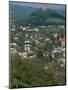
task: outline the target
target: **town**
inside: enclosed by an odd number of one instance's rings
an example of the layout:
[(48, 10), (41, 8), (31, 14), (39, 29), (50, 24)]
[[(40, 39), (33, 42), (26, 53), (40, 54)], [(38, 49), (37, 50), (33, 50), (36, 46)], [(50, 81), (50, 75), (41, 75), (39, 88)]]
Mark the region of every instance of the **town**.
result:
[[(41, 54), (43, 57), (47, 57), (51, 56), (52, 59), (57, 59), (57, 60), (59, 63), (62, 62), (61, 65), (62, 63), (64, 67), (65, 59), (65, 31), (62, 31), (66, 28), (62, 25), (58, 25), (56, 28), (55, 25), (51, 26), (41, 26), (32, 28), (29, 26), (27, 26), (23, 27), (25, 26), (20, 26), (19, 30), (21, 31), (16, 32), (15, 27), (13, 24), (11, 31), (11, 35), (13, 34), (15, 35), (11, 36), (12, 40), (11, 38), (10, 48), (11, 46), (10, 50), (12, 54), (18, 53), (22, 58), (22, 59), (25, 58), (33, 58), (37, 56), (37, 54)], [(18, 43), (20, 38), (21, 41), (19, 41), (23, 43), (20, 45)], [(24, 34), (24, 36), (21, 35)], [(21, 39), (23, 38), (24, 40)]]
[[(66, 50), (65, 45), (65, 27), (63, 25), (53, 26), (55, 25), (51, 26), (40, 26), (36, 27), (26, 26), (19, 26), (19, 30), (18, 31), (15, 29), (15, 25), (12, 25), (11, 32), (11, 38), (10, 49), (11, 57), (15, 58), (13, 57), (17, 54), (18, 54), (23, 62), (24, 62), (24, 59), (27, 63), (28, 59), (30, 63), (31, 60), (38, 62), (37, 61), (42, 65), (43, 65), (44, 70), (50, 70), (53, 74), (54, 72), (54, 76), (56, 79), (56, 81), (60, 79), (59, 83), (57, 83), (57, 85), (61, 85), (65, 84), (65, 70), (64, 72), (65, 68), (65, 60), (66, 56), (65, 54)], [(48, 83), (47, 85), (49, 85)]]
[[(39, 3), (37, 4), (31, 3), (27, 3), (11, 2), (10, 5), (10, 25), (9, 23), (10, 31), (10, 65), (10, 87), (13, 88), (33, 87), (46, 86), (51, 86), (66, 85), (66, 36), (65, 11), (65, 6), (63, 5), (55, 5), (43, 4)], [(59, 8), (60, 7), (62, 8)]]

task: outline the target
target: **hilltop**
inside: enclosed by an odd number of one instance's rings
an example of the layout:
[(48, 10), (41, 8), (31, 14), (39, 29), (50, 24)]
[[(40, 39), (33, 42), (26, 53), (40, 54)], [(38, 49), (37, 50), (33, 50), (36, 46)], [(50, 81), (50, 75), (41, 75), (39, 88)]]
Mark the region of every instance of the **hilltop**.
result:
[(51, 25), (64, 24), (65, 23), (64, 20), (64, 16), (58, 13), (58, 12), (48, 8), (44, 9), (41, 8), (37, 10), (30, 15), (26, 20), (27, 23), (29, 24), (29, 23), (33, 25), (49, 25), (47, 24)]

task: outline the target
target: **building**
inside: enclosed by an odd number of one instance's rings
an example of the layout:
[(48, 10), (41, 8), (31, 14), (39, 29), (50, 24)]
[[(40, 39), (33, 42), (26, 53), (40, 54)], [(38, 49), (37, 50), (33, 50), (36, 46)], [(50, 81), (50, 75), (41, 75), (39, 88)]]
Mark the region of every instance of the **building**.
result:
[(63, 25), (58, 25), (57, 28), (61, 28), (64, 29), (66, 27)]
[(64, 59), (60, 59), (58, 62), (58, 64), (62, 67), (66, 66), (65, 65), (65, 60)]
[(16, 49), (17, 45), (16, 43), (10, 43), (10, 52), (11, 54), (15, 54), (17, 51), (17, 47)]
[(31, 42), (29, 40), (25, 40), (24, 43), (24, 48), (25, 52), (30, 52), (31, 51), (30, 46), (31, 48)]
[(18, 40), (18, 37), (14, 37), (14, 40)]
[(65, 37), (60, 37), (59, 41), (60, 41), (61, 46), (64, 47), (65, 45)]
[(45, 41), (50, 41), (50, 38), (49, 37), (45, 37)]
[(10, 53), (13, 54), (17, 53), (17, 49), (15, 48), (10, 48)]
[(55, 38), (59, 37), (58, 36), (58, 33), (54, 33), (53, 36)]
[(15, 43), (10, 43), (10, 46), (17, 46), (17, 44)]
[(15, 31), (15, 25), (12, 25), (11, 31)]
[(35, 28), (32, 30), (38, 32), (40, 30), (37, 28)]

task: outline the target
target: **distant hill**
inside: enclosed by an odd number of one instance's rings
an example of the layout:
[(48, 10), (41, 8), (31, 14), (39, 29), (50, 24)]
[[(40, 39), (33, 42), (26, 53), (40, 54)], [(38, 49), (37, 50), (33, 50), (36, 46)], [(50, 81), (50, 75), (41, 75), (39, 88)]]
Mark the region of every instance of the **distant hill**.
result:
[(11, 23), (15, 22), (21, 24), (23, 23), (35, 25), (45, 25), (52, 24), (50, 25), (55, 24), (64, 24), (65, 22), (64, 17), (65, 17), (64, 13), (65, 15), (64, 10), (59, 10), (51, 9), (47, 8), (43, 10), (42, 8), (27, 7), (25, 6), (13, 5), (9, 5), (11, 6), (9, 7), (10, 13)]
[(33, 14), (31, 13), (37, 10), (37, 8), (29, 7), (22, 6), (16, 5), (10, 5), (9, 10), (10, 10), (11, 20), (15, 21), (19, 21), (24, 19), (30, 15), (31, 14)]
[(27, 18), (26, 22), (31, 24), (34, 25), (46, 25), (51, 24), (49, 25), (56, 24), (54, 25), (60, 24), (64, 24), (65, 22), (64, 15), (59, 14), (57, 11), (47, 8), (43, 10), (41, 7), (40, 9), (39, 9), (34, 12)]
[(62, 10), (58, 9), (60, 10), (56, 9), (56, 11), (54, 8), (54, 12), (55, 11), (61, 15), (65, 17), (65, 10)]

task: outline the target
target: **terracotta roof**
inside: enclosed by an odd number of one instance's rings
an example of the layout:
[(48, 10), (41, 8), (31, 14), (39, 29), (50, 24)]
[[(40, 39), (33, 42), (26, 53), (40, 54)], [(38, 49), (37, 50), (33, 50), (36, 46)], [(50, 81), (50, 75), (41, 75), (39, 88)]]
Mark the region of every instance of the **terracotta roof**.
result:
[(62, 61), (60, 61), (59, 64), (64, 64), (64, 62)]
[(65, 37), (61, 38), (63, 37), (60, 37), (59, 41), (62, 41), (60, 42), (64, 41), (65, 43)]

